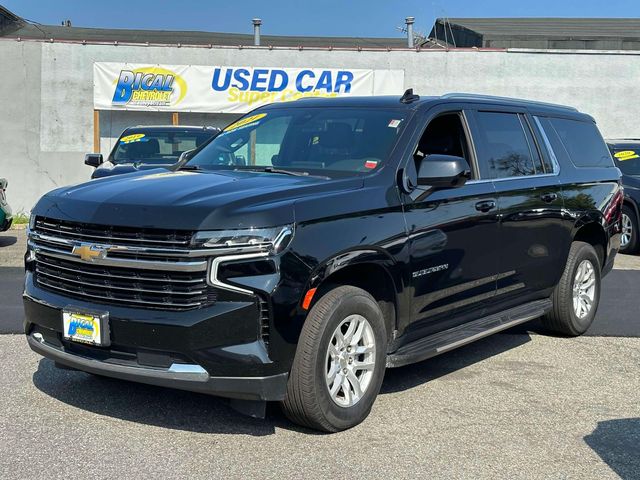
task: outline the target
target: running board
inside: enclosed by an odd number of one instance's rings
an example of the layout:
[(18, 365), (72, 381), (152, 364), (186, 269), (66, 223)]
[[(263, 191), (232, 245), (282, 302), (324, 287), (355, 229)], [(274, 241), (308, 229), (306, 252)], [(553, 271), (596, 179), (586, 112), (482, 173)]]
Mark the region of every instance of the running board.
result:
[(387, 356), (386, 364), (388, 368), (398, 367), (424, 360), (467, 344), (487, 336), (542, 316), (552, 308), (552, 303), (550, 299), (544, 299), (535, 301), (492, 315), (425, 337), (403, 346)]

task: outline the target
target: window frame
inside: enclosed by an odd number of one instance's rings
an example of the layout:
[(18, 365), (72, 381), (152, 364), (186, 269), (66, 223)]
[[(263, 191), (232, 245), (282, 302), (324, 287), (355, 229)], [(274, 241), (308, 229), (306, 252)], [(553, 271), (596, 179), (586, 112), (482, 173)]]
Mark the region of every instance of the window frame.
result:
[[(531, 162), (534, 169), (536, 168), (530, 142), (526, 134), (525, 128), (529, 127), (528, 122), (527, 125), (523, 124), (522, 116), (526, 115), (527, 111), (525, 109), (515, 108), (511, 109), (503, 106), (499, 107), (495, 107), (482, 105), (478, 105), (473, 109), (474, 123), (479, 135), (481, 134), (483, 128), (478, 116), (479, 113), (493, 113), (509, 115), (514, 115), (518, 121), (529, 152)], [(495, 178), (483, 178), (481, 174), (479, 176), (479, 180), (484, 181), (502, 181), (536, 177), (544, 174), (536, 171), (534, 174), (528, 175), (519, 175), (503, 176)], [(487, 146), (481, 143), (482, 149), (488, 150)], [(480, 160), (478, 160), (479, 174), (480, 172)]]
[[(479, 178), (474, 180), (470, 180), (466, 183), (481, 183), (511, 181), (523, 179), (540, 178), (556, 176), (560, 175), (560, 164), (544, 131), (537, 120), (535, 115), (532, 115), (527, 109), (516, 107), (511, 108), (503, 105), (474, 105), (469, 110), (469, 116), (472, 126), (472, 131), (478, 131), (482, 128), (477, 118), (477, 112), (485, 112), (515, 114), (521, 116), (520, 122), (523, 129), (523, 133), (527, 139), (527, 143), (530, 143), (527, 137), (525, 128), (529, 128), (539, 155), (542, 158), (545, 153), (548, 153), (554, 169), (554, 172), (547, 172), (543, 160), (543, 172), (530, 175), (502, 177), (498, 178), (482, 178), (479, 174), (479, 159), (477, 160), (478, 164), (478, 172)], [(545, 147), (544, 149), (540, 141), (541, 140)], [(532, 124), (530, 117), (534, 120)], [(537, 126), (534, 128), (534, 122)]]
[(410, 143), (409, 156), (403, 164), (405, 169), (408, 163), (414, 161), (414, 157), (423, 135), (430, 124), (436, 119), (445, 115), (457, 115), (461, 123), (464, 135), (466, 136), (467, 150), (470, 158), (466, 159), (472, 173), (472, 179), (469, 179), (466, 183), (472, 182), (479, 177), (479, 173), (475, 142), (473, 138), (468, 111), (468, 105), (458, 104), (444, 104), (435, 107), (426, 111), (426, 112), (419, 121), (420, 125), (416, 130), (418, 132)]

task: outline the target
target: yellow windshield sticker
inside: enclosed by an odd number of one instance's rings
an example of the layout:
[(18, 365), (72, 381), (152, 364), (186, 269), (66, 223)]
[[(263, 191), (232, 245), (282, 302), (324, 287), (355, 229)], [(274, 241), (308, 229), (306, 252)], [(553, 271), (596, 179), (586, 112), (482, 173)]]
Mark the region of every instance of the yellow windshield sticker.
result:
[(256, 122), (267, 116), (266, 112), (258, 114), (243, 118), (226, 127), (224, 130), (225, 132), (229, 132), (236, 129), (247, 126)]
[(622, 151), (615, 153), (614, 157), (621, 161), (624, 161), (633, 159), (640, 158), (640, 154), (639, 156), (635, 151), (631, 150), (624, 150), (626, 151)]
[(121, 138), (119, 142), (127, 144), (129, 143), (141, 141), (142, 138), (146, 136), (145, 135), (140, 133), (138, 134), (132, 134)]

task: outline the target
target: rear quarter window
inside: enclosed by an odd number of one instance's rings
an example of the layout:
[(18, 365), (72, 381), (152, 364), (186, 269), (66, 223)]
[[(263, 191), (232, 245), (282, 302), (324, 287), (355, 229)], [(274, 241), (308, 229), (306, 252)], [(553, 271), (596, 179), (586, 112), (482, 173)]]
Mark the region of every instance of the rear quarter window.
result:
[(583, 121), (558, 118), (549, 118), (543, 124), (547, 135), (553, 136), (552, 132), (546, 131), (550, 126), (558, 137), (572, 162), (577, 167), (613, 167), (614, 165), (611, 155), (595, 123)]

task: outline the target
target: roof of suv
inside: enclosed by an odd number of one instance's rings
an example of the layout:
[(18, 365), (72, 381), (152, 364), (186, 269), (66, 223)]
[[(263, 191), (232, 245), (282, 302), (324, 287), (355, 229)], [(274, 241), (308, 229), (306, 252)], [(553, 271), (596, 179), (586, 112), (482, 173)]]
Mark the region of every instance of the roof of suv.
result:
[[(530, 100), (465, 93), (450, 93), (440, 96), (421, 96), (414, 100), (403, 103), (400, 96), (365, 96), (343, 97), (306, 97), (296, 101), (303, 102), (305, 106), (314, 107), (329, 107), (333, 106), (363, 108), (398, 108), (417, 109), (433, 104), (447, 102), (460, 102), (491, 105), (498, 105), (526, 107), (540, 111), (546, 111), (565, 115), (580, 117), (588, 116), (580, 112), (573, 107)], [(287, 104), (278, 103), (269, 105), (264, 108), (283, 108)]]
[(636, 147), (640, 146), (640, 139), (606, 139), (606, 143), (612, 145), (614, 145), (618, 147), (623, 146), (631, 146)]

